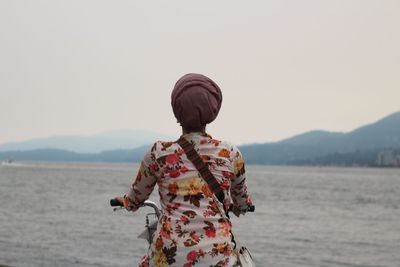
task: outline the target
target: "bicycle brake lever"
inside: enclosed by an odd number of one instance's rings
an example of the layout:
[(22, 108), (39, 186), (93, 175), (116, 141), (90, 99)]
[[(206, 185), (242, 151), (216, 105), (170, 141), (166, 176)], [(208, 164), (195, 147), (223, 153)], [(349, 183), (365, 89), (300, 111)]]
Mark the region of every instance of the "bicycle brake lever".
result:
[(113, 208), (113, 210), (114, 212), (122, 209), (125, 209), (125, 207), (115, 207), (117, 208)]

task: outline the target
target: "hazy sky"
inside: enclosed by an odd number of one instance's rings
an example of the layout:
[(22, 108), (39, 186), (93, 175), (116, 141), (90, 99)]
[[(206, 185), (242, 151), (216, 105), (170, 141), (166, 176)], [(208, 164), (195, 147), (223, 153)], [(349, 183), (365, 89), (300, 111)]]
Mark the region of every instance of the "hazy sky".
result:
[(34, 1), (0, 0), (0, 143), (59, 134), (91, 134), (106, 130), (125, 128), (140, 128), (177, 136), (180, 130), (170, 108), (170, 94), (176, 80), (186, 72), (198, 72), (208, 75), (218, 83), (223, 91), (224, 99), (220, 116), (208, 129), (216, 137), (240, 143), (273, 141), (313, 129), (324, 129), (334, 131), (347, 131), (385, 116), (400, 109), (400, 1), (369, 0), (257, 1), (140, 1), (64, 0)]

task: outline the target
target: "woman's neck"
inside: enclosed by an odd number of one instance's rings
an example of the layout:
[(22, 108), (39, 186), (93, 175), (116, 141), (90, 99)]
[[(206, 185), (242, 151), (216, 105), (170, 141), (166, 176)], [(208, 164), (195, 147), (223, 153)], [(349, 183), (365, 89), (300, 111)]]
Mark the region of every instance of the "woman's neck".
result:
[(206, 129), (204, 128), (198, 130), (192, 131), (194, 130), (190, 131), (186, 129), (182, 128), (182, 135), (194, 133), (206, 134)]

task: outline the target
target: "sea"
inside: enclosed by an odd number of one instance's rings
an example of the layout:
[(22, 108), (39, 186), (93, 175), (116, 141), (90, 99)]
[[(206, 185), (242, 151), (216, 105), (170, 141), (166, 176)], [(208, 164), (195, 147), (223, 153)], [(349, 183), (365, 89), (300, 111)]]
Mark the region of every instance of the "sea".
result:
[[(400, 267), (400, 169), (309, 167), (247, 166), (247, 182), (256, 206), (256, 211), (237, 218), (232, 218), (234, 230), (238, 240), (249, 249), (258, 267), (307, 267)], [(147, 250), (147, 243), (136, 236), (144, 230), (146, 214), (152, 212), (149, 208), (143, 208), (135, 213), (113, 210), (109, 205), (109, 200), (115, 196), (126, 193), (136, 174), (138, 164), (80, 163), (48, 163), (30, 162), (0, 166), (0, 265), (16, 267), (45, 266), (107, 266), (120, 267), (135, 266)], [(156, 189), (150, 199), (158, 203), (158, 195)]]

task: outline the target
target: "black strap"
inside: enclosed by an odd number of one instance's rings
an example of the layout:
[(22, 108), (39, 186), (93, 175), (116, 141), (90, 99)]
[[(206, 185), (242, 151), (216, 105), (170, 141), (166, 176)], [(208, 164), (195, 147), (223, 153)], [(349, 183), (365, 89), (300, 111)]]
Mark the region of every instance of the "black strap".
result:
[(188, 158), (194, 165), (197, 169), (203, 178), (207, 183), (210, 189), (216, 196), (218, 200), (222, 203), (223, 203), (224, 199), (224, 194), (222, 190), (220, 185), (207, 166), (200, 157), (198, 153), (196, 151), (193, 145), (189, 142), (183, 137), (182, 136), (178, 139), (177, 143), (182, 147)]

